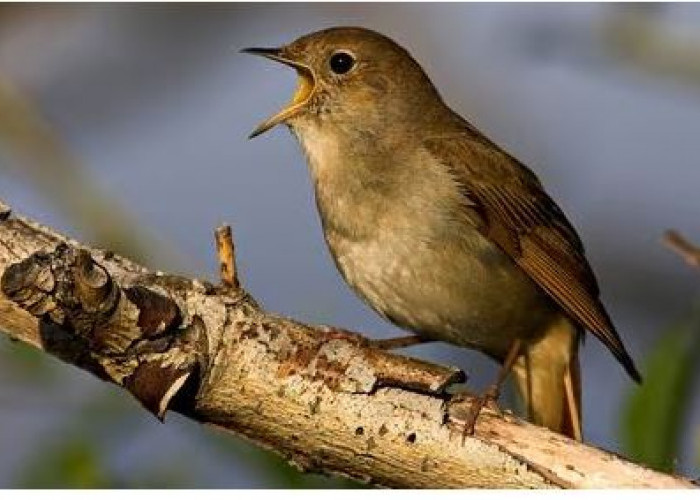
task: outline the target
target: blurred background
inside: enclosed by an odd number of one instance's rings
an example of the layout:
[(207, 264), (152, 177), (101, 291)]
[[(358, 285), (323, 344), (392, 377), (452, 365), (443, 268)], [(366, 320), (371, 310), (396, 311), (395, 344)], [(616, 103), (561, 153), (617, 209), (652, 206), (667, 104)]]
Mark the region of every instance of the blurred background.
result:
[[(244, 46), (278, 46), (308, 32), (334, 25), (359, 25), (381, 31), (407, 47), (428, 72), (448, 103), (502, 146), (533, 168), (578, 228), (603, 290), (603, 297), (647, 383), (636, 389), (610, 354), (591, 336), (583, 349), (585, 434), (587, 441), (666, 470), (697, 478), (700, 474), (700, 398), (698, 394), (700, 343), (699, 274), (660, 243), (664, 230), (673, 227), (700, 243), (700, 5), (686, 4), (297, 4), (139, 5), (0, 5), (0, 196), (15, 209), (94, 245), (111, 248), (158, 269), (217, 280), (212, 228), (225, 221), (233, 224), (242, 283), (269, 309), (307, 322), (333, 324), (384, 338), (398, 332), (355, 298), (340, 279), (324, 245), (305, 163), (294, 138), (282, 127), (252, 142), (245, 139), (254, 126), (291, 98), (294, 71), (237, 52)], [(150, 416), (125, 392), (31, 350), (0, 337), (0, 487), (352, 487), (351, 481), (300, 475), (275, 456), (171, 413), (163, 426)], [(483, 356), (443, 344), (411, 348), (413, 355), (462, 367), (470, 374), (470, 387), (481, 388), (493, 378), (497, 367)]]

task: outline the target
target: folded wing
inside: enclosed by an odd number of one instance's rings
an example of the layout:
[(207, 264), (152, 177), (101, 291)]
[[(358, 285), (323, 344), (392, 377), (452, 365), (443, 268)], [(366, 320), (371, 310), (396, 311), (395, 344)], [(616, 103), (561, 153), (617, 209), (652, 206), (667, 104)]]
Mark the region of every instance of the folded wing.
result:
[(482, 232), (505, 252), (548, 294), (577, 322), (595, 335), (608, 347), (634, 380), (640, 382), (641, 378), (599, 298), (599, 289), (594, 275), (586, 259), (583, 246), (575, 231), (555, 202), (547, 195), (537, 178), (530, 170), (473, 129), (467, 128), (464, 133), (426, 138), (424, 146), (450, 170), (472, 206), (479, 212), (484, 221)]

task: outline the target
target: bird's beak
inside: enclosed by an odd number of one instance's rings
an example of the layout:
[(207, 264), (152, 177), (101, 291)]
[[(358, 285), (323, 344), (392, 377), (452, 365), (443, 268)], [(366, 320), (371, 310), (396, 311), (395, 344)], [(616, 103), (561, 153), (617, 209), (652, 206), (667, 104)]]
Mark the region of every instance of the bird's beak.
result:
[(278, 113), (258, 125), (248, 138), (253, 138), (269, 130), (278, 124), (282, 123), (296, 115), (302, 110), (312, 95), (315, 88), (315, 79), (312, 70), (306, 65), (292, 59), (287, 56), (283, 49), (271, 48), (247, 48), (240, 51), (244, 53), (262, 56), (272, 60), (280, 62), (293, 68), (297, 71), (298, 77), (297, 88), (290, 103)]

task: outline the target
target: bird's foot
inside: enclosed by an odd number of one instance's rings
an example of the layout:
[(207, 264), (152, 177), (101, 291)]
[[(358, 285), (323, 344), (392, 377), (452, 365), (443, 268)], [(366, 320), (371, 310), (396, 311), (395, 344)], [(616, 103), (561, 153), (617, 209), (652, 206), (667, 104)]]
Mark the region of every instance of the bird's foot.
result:
[[(467, 436), (473, 436), (477, 420), (483, 408), (486, 407), (490, 410), (499, 415), (504, 415), (497, 403), (499, 396), (499, 388), (495, 385), (488, 388), (484, 393), (473, 398), (463, 424), (462, 439), (463, 445)], [(456, 395), (457, 401), (466, 398), (466, 396)]]
[(407, 336), (397, 337), (386, 339), (376, 339), (368, 340), (368, 346), (377, 349), (386, 350), (390, 350), (407, 347), (431, 341), (430, 339), (425, 339), (415, 335), (409, 335)]
[(425, 339), (415, 335), (411, 335), (386, 339), (369, 339), (357, 333), (342, 329), (333, 327), (326, 327), (326, 340), (344, 340), (359, 346), (372, 348), (382, 350), (390, 350), (407, 347), (431, 341), (430, 339)]
[(333, 327), (326, 327), (325, 330), (326, 335), (325, 339), (326, 341), (335, 340), (343, 340), (361, 347), (365, 347), (370, 346), (372, 341), (357, 333), (342, 329)]

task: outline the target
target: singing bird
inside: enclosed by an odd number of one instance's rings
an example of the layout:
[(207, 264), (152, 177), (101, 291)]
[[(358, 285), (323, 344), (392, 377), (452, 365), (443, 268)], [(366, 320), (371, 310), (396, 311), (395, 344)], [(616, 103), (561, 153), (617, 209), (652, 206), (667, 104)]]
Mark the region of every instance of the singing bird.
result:
[[(511, 370), (532, 422), (581, 440), (581, 381), (578, 352), (584, 331), (589, 330), (604, 343), (636, 382), (641, 378), (600, 300), (598, 286), (577, 233), (532, 171), (448, 107), (424, 71), (405, 49), (384, 35), (362, 28), (339, 27), (308, 34), (281, 48), (255, 48), (243, 50), (292, 66), (298, 72), (298, 86), (291, 103), (252, 132), (252, 138), (284, 122), (300, 142), (308, 163), (326, 242), (339, 271), (352, 289), (383, 317), (414, 334), (415, 341), (442, 341), (478, 350), (503, 364), (499, 381)], [(499, 384), (485, 395), (496, 398)]]

